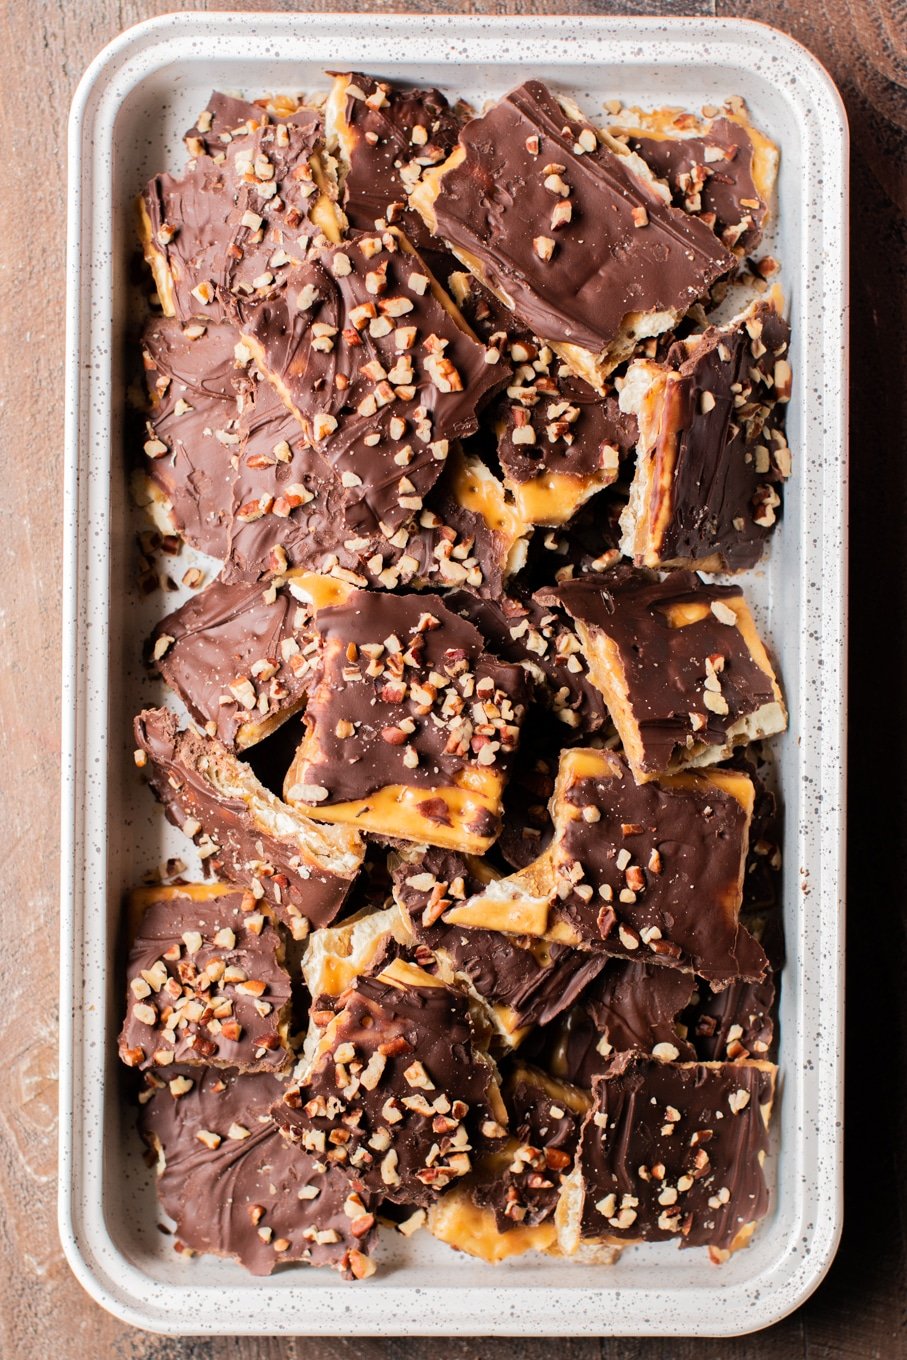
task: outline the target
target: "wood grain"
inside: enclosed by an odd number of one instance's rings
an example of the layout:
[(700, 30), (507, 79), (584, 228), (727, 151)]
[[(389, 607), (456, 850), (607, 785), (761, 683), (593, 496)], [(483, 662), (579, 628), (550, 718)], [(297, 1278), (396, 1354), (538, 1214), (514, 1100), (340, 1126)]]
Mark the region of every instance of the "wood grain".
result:
[[(851, 120), (853, 183), (852, 455), (853, 459), (851, 848), (848, 987), (847, 1211), (842, 1248), (826, 1282), (798, 1313), (767, 1332), (735, 1342), (398, 1340), (165, 1339), (139, 1333), (107, 1316), (85, 1296), (65, 1265), (55, 1228), (56, 954), (59, 610), (64, 268), (65, 116), (75, 83), (90, 58), (121, 28), (157, 13), (212, 4), (122, 0), (5, 0), (0, 9), (3, 74), (0, 86), (4, 157), (0, 220), (0, 433), (5, 489), (0, 505), (0, 581), (5, 663), (0, 671), (0, 794), (3, 858), (0, 1049), (6, 1056), (0, 1091), (0, 1231), (0, 1354), (22, 1360), (52, 1357), (68, 1360), (411, 1360), (443, 1353), (446, 1360), (685, 1360), (862, 1360), (907, 1358), (907, 1179), (901, 1149), (907, 1146), (907, 935), (905, 931), (907, 804), (893, 773), (907, 768), (907, 725), (898, 719), (907, 676), (907, 463), (903, 452), (907, 311), (907, 11), (903, 0), (704, 0), (688, 4), (505, 0), (500, 3), (375, 3), (357, 8), (739, 15), (776, 24), (804, 42), (826, 64), (842, 90)], [(232, 1), (232, 9), (350, 9), (352, 0), (324, 0), (318, 5)], [(893, 712), (881, 739), (865, 728), (864, 711), (886, 712)]]

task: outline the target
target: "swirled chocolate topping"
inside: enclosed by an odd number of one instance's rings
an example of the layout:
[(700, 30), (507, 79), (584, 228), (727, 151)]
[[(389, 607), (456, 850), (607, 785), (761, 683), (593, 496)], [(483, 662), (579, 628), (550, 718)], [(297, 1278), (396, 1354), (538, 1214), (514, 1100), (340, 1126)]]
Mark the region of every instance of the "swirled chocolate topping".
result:
[[(706, 583), (693, 573), (675, 570), (662, 581), (650, 573), (621, 565), (604, 574), (566, 581), (536, 598), (557, 600), (578, 621), (594, 678), (602, 690), (635, 769), (645, 773), (665, 770), (687, 753), (724, 748), (730, 738), (743, 741), (783, 729), (786, 721), (778, 687), (739, 588)], [(606, 639), (607, 646), (594, 658), (596, 639)]]
[(149, 902), (131, 950), (127, 970), (127, 1009), (119, 1041), (120, 1058), (130, 1066), (169, 1068), (175, 1061), (252, 1071), (278, 1069), (287, 1065), (286, 1027), (289, 1018), (290, 978), (283, 964), (283, 947), (276, 927), (258, 910), (252, 894), (230, 889), (190, 888), (185, 890), (159, 889)]
[(220, 743), (191, 729), (180, 731), (174, 714), (162, 709), (144, 711), (135, 718), (135, 737), (150, 783), (171, 822), (193, 839), (208, 866), (247, 888), (297, 934), (304, 935), (308, 924), (327, 925), (340, 909), (362, 862), (363, 848), (355, 833), (317, 826), (275, 798), (255, 778), (250, 768), (231, 755)]
[(292, 123), (310, 132), (314, 146), (323, 136), (323, 118), (320, 110), (303, 106), (292, 108), (294, 101), (282, 98), (252, 102), (214, 91), (196, 122), (184, 135), (184, 141), (191, 157), (207, 156), (221, 163), (263, 125)]
[(141, 199), (145, 255), (153, 267), (164, 311), (185, 321), (197, 315), (221, 321), (232, 316), (238, 301), (266, 297), (283, 286), (290, 265), (301, 260), (317, 228), (308, 215), (321, 198), (319, 189), (321, 130), (317, 119), (309, 124), (267, 124), (230, 144), (222, 162), (203, 154), (190, 163), (181, 178), (165, 173), (152, 178)]
[(753, 787), (743, 775), (729, 775), (723, 780), (711, 772), (636, 784), (626, 763), (613, 752), (571, 751), (563, 754), (555, 801), (555, 864), (559, 883), (553, 917), (585, 943), (634, 960), (649, 954), (656, 963), (693, 970), (721, 987), (738, 977), (761, 980), (768, 965), (763, 949), (738, 920)]
[(643, 133), (615, 134), (641, 156), (656, 177), (668, 183), (674, 204), (706, 222), (728, 247), (748, 253), (758, 247), (769, 206), (759, 194), (753, 179), (753, 143), (745, 125), (722, 116), (711, 122), (702, 136), (647, 136)]
[(668, 1064), (630, 1054), (615, 1060), (608, 1074), (594, 1081), (596, 1105), (583, 1126), (578, 1154), (583, 1188), (581, 1235), (646, 1241), (679, 1238), (682, 1246), (706, 1245), (723, 1254), (732, 1249), (741, 1231), (765, 1216), (770, 1202), (762, 1165), (768, 1147), (767, 1120), (774, 1092), (774, 1068), (767, 1064)]
[(273, 1111), (275, 1119), (304, 1150), (359, 1177), (369, 1191), (399, 1204), (427, 1207), (450, 1184), (471, 1171), (474, 1152), (504, 1135), (496, 1115), (504, 1116), (491, 1064), (477, 1049), (466, 994), (441, 985), (426, 985), (394, 981), (396, 962), (377, 977), (358, 977), (324, 1036), (309, 1077), (299, 1088), (291, 1088)]
[(639, 335), (665, 330), (734, 265), (734, 258), (705, 225), (666, 203), (654, 181), (646, 178), (632, 161), (601, 141), (586, 119), (569, 115), (546, 86), (532, 79), (462, 128), (458, 150), (438, 172), (438, 194), (428, 209), (437, 231), (497, 294), (509, 298), (518, 317), (543, 340), (580, 347), (598, 359), (613, 353), (612, 365)]
[(690, 1009), (683, 1017), (698, 1058), (703, 1061), (738, 1061), (742, 1058), (762, 1059), (768, 1056), (773, 1045), (775, 990), (774, 976), (770, 973), (762, 982), (736, 981), (720, 992), (714, 992), (706, 985), (700, 986)]
[(303, 705), (317, 659), (318, 643), (312, 620), (312, 608), (292, 594), (292, 579), (280, 578), (280, 583), (227, 584), (216, 579), (158, 625), (150, 643), (157, 669), (186, 705), (189, 713), (211, 736), (215, 736), (229, 749), (245, 749), (266, 736)]
[(227, 1070), (174, 1067), (161, 1077), (148, 1072), (140, 1120), (141, 1135), (165, 1161), (157, 1183), (161, 1205), (175, 1223), (180, 1245), (197, 1252), (232, 1257), (256, 1275), (266, 1275), (283, 1262), (303, 1261), (316, 1266), (328, 1266), (361, 1279), (375, 1271), (367, 1253), (376, 1235), (370, 1197), (361, 1182), (291, 1144), (281, 1135), (268, 1110), (283, 1093), (285, 1084), (269, 1074), (249, 1075)]
[(286, 791), (294, 801), (328, 803), (362, 798), (386, 786), (405, 784), (429, 790), (451, 784), (468, 769), (504, 775), (515, 750), (525, 705), (526, 683), (522, 670), (490, 655), (478, 630), (448, 609), (437, 595), (391, 595), (356, 590), (342, 604), (318, 611), (317, 627), (322, 640), (321, 668), (309, 695), (306, 716), (308, 731), (294, 769), (295, 784), (308, 789), (308, 794)]
[(468, 930), (444, 923), (440, 916), (456, 901), (462, 900), (482, 888), (468, 857), (430, 847), (402, 860), (393, 872), (395, 898), (409, 916), (415, 938), (448, 965), (455, 975), (466, 979), (497, 1016), (499, 1025), (510, 1035), (526, 1026), (544, 1024), (569, 1007), (605, 964), (605, 958), (555, 944), (546, 944), (489, 930)]
[(595, 1077), (604, 1072), (614, 1054), (634, 1050), (664, 1058), (693, 1059), (698, 1053), (678, 1030), (678, 1018), (690, 1002), (695, 983), (687, 973), (648, 963), (612, 958), (566, 1014), (533, 1037), (532, 1058), (558, 1078), (590, 1091)]
[(318, 451), (350, 492), (347, 521), (364, 529), (402, 524), (421, 508), (425, 495), (438, 479), (452, 439), (476, 430), (478, 409), (508, 379), (506, 363), (490, 364), (449, 300), (445, 306), (436, 296), (428, 269), (394, 231), (376, 235), (358, 234), (338, 247), (318, 246), (292, 275), (285, 293), (243, 312), (243, 337)]
[(356, 73), (336, 75), (327, 106), (329, 130), (337, 137), (339, 156), (344, 167), (342, 203), (351, 228), (367, 231), (377, 226), (400, 225), (417, 249), (442, 250), (444, 245), (428, 231), (418, 214), (407, 206), (408, 196), (427, 169), (445, 160), (457, 142), (461, 120), (440, 91), (432, 87), (408, 87)]

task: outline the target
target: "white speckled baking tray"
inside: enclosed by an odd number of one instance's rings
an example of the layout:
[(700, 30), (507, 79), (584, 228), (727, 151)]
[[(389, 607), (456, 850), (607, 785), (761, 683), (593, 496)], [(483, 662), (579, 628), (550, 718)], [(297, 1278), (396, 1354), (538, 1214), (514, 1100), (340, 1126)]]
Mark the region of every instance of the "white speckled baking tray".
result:
[[(773, 29), (738, 20), (186, 13), (150, 21), (121, 35), (93, 63), (75, 94), (70, 127), (65, 623), (63, 650), (60, 1231), (73, 1270), (97, 1301), (130, 1323), (161, 1332), (401, 1335), (736, 1334), (763, 1327), (794, 1309), (820, 1281), (835, 1252), (841, 1225), (846, 496), (847, 127), (841, 101), (827, 74), (803, 48)], [(784, 907), (788, 954), (781, 999), (781, 1084), (770, 1169), (775, 1206), (750, 1247), (717, 1269), (700, 1252), (651, 1247), (630, 1250), (613, 1269), (529, 1256), (495, 1268), (458, 1255), (423, 1235), (384, 1248), (379, 1274), (365, 1284), (347, 1285), (329, 1273), (290, 1267), (261, 1282), (226, 1261), (180, 1259), (156, 1228), (154, 1192), (121, 1090), (114, 1043), (121, 1002), (117, 946), (122, 890), (173, 851), (156, 808), (131, 769), (131, 714), (151, 695), (137, 658), (146, 620), (130, 590), (132, 532), (121, 431), (133, 196), (151, 172), (178, 161), (179, 138), (215, 86), (250, 93), (323, 88), (323, 68), (338, 65), (433, 83), (479, 102), (534, 74), (578, 94), (590, 112), (616, 96), (630, 103), (699, 106), (738, 93), (782, 150), (779, 215), (773, 249), (782, 259), (793, 324), (794, 395), (788, 422), (794, 465), (782, 524), (766, 562), (747, 587), (779, 659), (791, 711), (791, 731), (776, 744), (785, 803)]]

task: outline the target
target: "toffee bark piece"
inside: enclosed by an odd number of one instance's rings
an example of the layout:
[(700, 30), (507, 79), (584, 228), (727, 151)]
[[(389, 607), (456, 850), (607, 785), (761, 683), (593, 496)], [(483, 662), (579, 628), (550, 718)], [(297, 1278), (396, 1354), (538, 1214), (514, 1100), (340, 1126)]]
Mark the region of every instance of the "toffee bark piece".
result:
[(634, 448), (637, 434), (635, 419), (620, 410), (616, 390), (603, 396), (570, 369), (469, 273), (453, 273), (448, 285), (465, 316), (491, 353), (504, 356), (514, 371), (505, 393), (496, 401), (493, 410), (497, 440), (497, 455), (516, 506), (527, 524), (556, 526), (568, 521), (591, 496), (616, 481), (622, 459)]
[(418, 250), (443, 251), (443, 243), (427, 230), (420, 216), (407, 206), (408, 197), (427, 169), (445, 160), (457, 143), (461, 119), (440, 91), (432, 87), (407, 87), (359, 73), (336, 74), (325, 107), (327, 134), (340, 159), (343, 190), (342, 203), (351, 228), (366, 231), (393, 225), (400, 226)]
[(574, 749), (563, 752), (552, 807), (555, 832), (551, 847), (523, 871), (492, 883), (461, 906), (452, 906), (442, 918), (446, 923), (524, 933), (625, 958), (648, 958), (663, 965), (697, 972), (719, 988), (738, 978), (761, 980), (768, 964), (761, 946), (738, 921), (753, 788), (744, 774), (719, 770), (689, 772), (637, 786), (624, 760), (614, 752)]
[(658, 774), (726, 759), (736, 747), (784, 731), (788, 722), (781, 689), (740, 587), (707, 583), (693, 573), (677, 571), (662, 579), (644, 570), (620, 566), (604, 574), (566, 581), (536, 597), (561, 603), (575, 619), (594, 683), (601, 689), (636, 779), (643, 781)]
[(256, 1275), (267, 1275), (282, 1262), (299, 1261), (332, 1268), (356, 1279), (375, 1273), (368, 1253), (376, 1236), (374, 1204), (361, 1182), (286, 1141), (268, 1112), (287, 1087), (271, 1074), (244, 1074), (228, 1070), (173, 1067), (165, 1073), (146, 1072), (139, 1126), (143, 1137), (158, 1157), (158, 1193), (163, 1210), (175, 1221), (178, 1243), (194, 1252), (233, 1258)]
[(393, 229), (375, 235), (357, 234), (339, 246), (317, 245), (291, 276), (285, 291), (271, 300), (243, 311), (241, 327), (244, 341), (323, 459), (332, 467), (350, 494), (346, 512), (349, 525), (368, 531), (387, 524), (392, 530), (410, 519), (440, 475), (451, 440), (476, 430), (480, 406), (506, 382), (510, 370), (503, 361), (492, 365), (455, 306), (402, 235)]
[(131, 948), (127, 972), (127, 1010), (119, 1041), (120, 1057), (128, 1066), (169, 1068), (174, 1062), (236, 1068), (245, 1071), (275, 1070), (287, 1066), (291, 990), (280, 935), (275, 925), (258, 909), (252, 894), (223, 884), (193, 885), (135, 889), (131, 896), (131, 910), (144, 912)]
[(319, 109), (307, 106), (287, 95), (273, 96), (251, 102), (215, 90), (194, 124), (184, 135), (184, 142), (191, 157), (207, 156), (221, 163), (259, 129), (268, 124), (295, 124), (317, 136), (321, 134), (323, 119)]
[(186, 321), (195, 316), (222, 321), (232, 317), (240, 300), (248, 303), (265, 298), (284, 287), (290, 266), (303, 258), (316, 231), (339, 240), (342, 223), (322, 159), (323, 133), (318, 116), (305, 121), (263, 125), (230, 143), (222, 161), (203, 154), (191, 161), (181, 177), (163, 173), (150, 180), (139, 200), (139, 233), (145, 257), (151, 268), (164, 314)]
[(561, 1201), (561, 1246), (568, 1251), (584, 1242), (631, 1242), (679, 1239), (681, 1246), (707, 1246), (712, 1260), (721, 1261), (748, 1242), (757, 1223), (768, 1212), (769, 1196), (763, 1170), (768, 1143), (768, 1126), (774, 1094), (776, 1068), (767, 1062), (719, 1063), (666, 1063), (628, 1053), (615, 1060), (607, 1074), (594, 1080), (595, 1106), (583, 1125), (576, 1168)]
[(607, 959), (561, 945), (508, 935), (498, 931), (470, 930), (446, 924), (442, 918), (447, 908), (481, 890), (493, 877), (483, 862), (449, 851), (416, 846), (402, 853), (393, 871), (394, 895), (412, 939), (429, 950), (445, 982), (467, 986), (486, 1008), (495, 1029), (507, 1048), (518, 1046), (532, 1026), (544, 1024), (567, 1009), (605, 965)]
[(369, 1191), (399, 1204), (427, 1207), (447, 1186), (471, 1172), (474, 1154), (504, 1136), (506, 1117), (492, 1062), (479, 1050), (466, 995), (447, 986), (415, 966), (396, 958), (377, 976), (356, 979), (321, 1039), (310, 1075), (302, 1085), (291, 1089), (273, 1111), (275, 1119), (303, 1149), (358, 1176)]
[(596, 132), (574, 107), (566, 108), (543, 84), (528, 81), (463, 128), (458, 146), (443, 165), (427, 172), (409, 199), (431, 231), (445, 239), (465, 265), (580, 377), (603, 392), (605, 377), (645, 339), (670, 329), (736, 261), (705, 224), (669, 205), (669, 190), (653, 177), (643, 161), (612, 138)]
[(317, 625), (322, 641), (321, 668), (310, 691), (305, 718), (307, 731), (285, 780), (285, 799), (318, 820), (348, 824), (379, 835), (481, 853), (489, 847), (499, 830), (501, 797), (525, 709), (526, 684), (522, 669), (491, 656), (478, 630), (450, 611), (436, 595), (394, 595), (354, 590), (344, 604), (319, 611)]
[(134, 480), (136, 497), (163, 533), (175, 533), (197, 549), (221, 559), (226, 554), (229, 532), (229, 512), (234, 471), (231, 462), (232, 445), (237, 444), (240, 415), (252, 384), (245, 370), (238, 364), (236, 355), (237, 335), (232, 327), (212, 321), (182, 323), (172, 318), (157, 318), (147, 323), (142, 339), (142, 354), (151, 404), (146, 425), (143, 463)]
[(317, 606), (342, 600), (349, 589), (341, 582), (307, 572), (290, 572), (267, 583), (231, 584), (216, 579), (158, 625), (149, 643), (158, 671), (183, 701), (195, 721), (230, 750), (242, 751), (259, 742), (302, 708), (318, 661), (318, 637), (314, 622)]
[(760, 243), (774, 192), (779, 157), (778, 148), (749, 122), (742, 100), (729, 101), (723, 114), (709, 119), (674, 109), (661, 109), (648, 114), (636, 109), (622, 109), (619, 124), (609, 126), (608, 132), (641, 157), (655, 176), (669, 185), (674, 205), (704, 220), (728, 247), (740, 253), (751, 253)]
[(280, 801), (259, 783), (250, 768), (230, 753), (221, 743), (192, 729), (180, 730), (176, 716), (164, 709), (150, 709), (135, 717), (136, 763), (146, 768), (150, 785), (162, 803), (168, 819), (195, 842), (205, 863), (248, 889), (299, 938), (304, 938), (310, 926), (328, 924), (339, 911), (360, 868), (365, 847), (354, 829), (322, 827)]
[(791, 368), (787, 357), (791, 330), (773, 301), (757, 301), (725, 327), (712, 327), (672, 346), (663, 365), (642, 359), (631, 365), (621, 392), (621, 408), (636, 415), (640, 430), (636, 469), (629, 502), (621, 518), (622, 551), (639, 565), (693, 567), (708, 571), (745, 569), (755, 565), (776, 522), (782, 484), (791, 472), (791, 457), (784, 430), (784, 414), (791, 390)]
[[(591, 1091), (594, 1077), (602, 1074), (615, 1054), (633, 1050), (660, 1058), (690, 1060), (701, 1054), (684, 1035), (680, 1018), (695, 994), (694, 980), (686, 973), (647, 962), (634, 962), (627, 959), (612, 959), (565, 1015), (535, 1034), (531, 1060), (537, 1061), (559, 1079)], [(731, 983), (724, 993), (712, 993), (716, 1001), (744, 984)]]
[(774, 1036), (775, 982), (770, 973), (762, 982), (737, 981), (722, 991), (714, 993), (706, 984), (700, 987), (688, 1011), (683, 1018), (698, 1058), (704, 1061), (736, 1062), (742, 1059), (763, 1059), (771, 1052)]

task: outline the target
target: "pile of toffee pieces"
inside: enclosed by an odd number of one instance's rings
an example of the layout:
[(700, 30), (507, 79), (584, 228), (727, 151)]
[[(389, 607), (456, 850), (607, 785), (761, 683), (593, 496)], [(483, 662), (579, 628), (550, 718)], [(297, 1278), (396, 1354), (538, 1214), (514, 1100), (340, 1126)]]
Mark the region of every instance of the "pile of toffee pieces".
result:
[(601, 127), (535, 79), (475, 115), (437, 92), (341, 73), (321, 98), (245, 101), (215, 93), (185, 139), (190, 159), (180, 175), (158, 174), (139, 198), (140, 235), (155, 291), (141, 344), (148, 394), (134, 495), (154, 524), (141, 535), (148, 553), (189, 545), (221, 563), (216, 578), (190, 567), (191, 598), (155, 627), (146, 659), (180, 702), (135, 718), (135, 758), (170, 820), (195, 844), (205, 879), (137, 887), (128, 903), (131, 945), (120, 1057), (138, 1075), (141, 1132), (157, 1163), (159, 1195), (179, 1251), (231, 1257), (261, 1275), (288, 1261), (329, 1266), (359, 1280), (373, 1274), (379, 1231), (426, 1234), (492, 1263), (530, 1250), (608, 1263), (630, 1244), (673, 1239), (722, 1261), (747, 1242), (769, 1205), (764, 1169), (773, 1096), (775, 977), (781, 965), (776, 817), (762, 742), (786, 728), (785, 699), (737, 575), (761, 560), (792, 464), (784, 430), (792, 377), (775, 261), (756, 255), (771, 206), (778, 154), (736, 98), (695, 114), (608, 107)]

